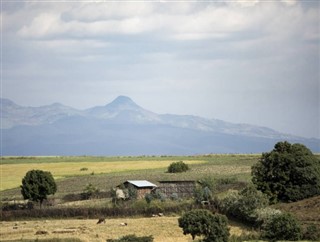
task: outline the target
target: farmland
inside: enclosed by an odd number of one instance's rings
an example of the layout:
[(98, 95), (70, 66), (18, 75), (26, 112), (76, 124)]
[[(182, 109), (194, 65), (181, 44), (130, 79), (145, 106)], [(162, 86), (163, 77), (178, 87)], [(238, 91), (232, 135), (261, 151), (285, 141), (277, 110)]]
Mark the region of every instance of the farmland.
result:
[[(250, 178), (251, 166), (259, 159), (260, 155), (208, 155), (206, 156), (190, 156), (182, 157), (176, 156), (172, 157), (168, 156), (156, 157), (147, 156), (135, 157), (88, 157), (84, 156), (78, 157), (3, 157), (1, 165), (1, 191), (0, 193), (2, 197), (19, 196), (19, 186), (23, 177), (28, 170), (35, 169), (50, 171), (57, 181), (58, 189), (56, 196), (62, 196), (71, 193), (81, 192), (85, 186), (89, 183), (93, 184), (102, 191), (109, 191), (110, 188), (126, 180), (133, 179), (145, 179), (154, 182), (161, 180), (181, 180), (200, 179), (205, 176), (209, 176), (224, 177), (228, 176), (237, 177), (241, 180), (248, 181)], [(175, 174), (166, 173), (166, 169), (171, 162), (182, 160), (191, 167), (191, 171), (187, 173)]]
[[(89, 157), (85, 156), (73, 157), (2, 157), (1, 170), (1, 199), (3, 203), (22, 200), (19, 187), (22, 178), (28, 170), (35, 169), (50, 171), (56, 180), (58, 189), (56, 194), (49, 199), (57, 200), (53, 207), (37, 210), (37, 216), (28, 218), (29, 215), (22, 215), (17, 218), (0, 222), (1, 229), (0, 234), (2, 241), (9, 240), (19, 241), (28, 240), (56, 238), (60, 239), (73, 238), (83, 241), (104, 241), (120, 237), (127, 234), (135, 234), (139, 236), (153, 235), (155, 242), (165, 241), (186, 242), (192, 242), (191, 236), (184, 236), (177, 220), (183, 210), (191, 207), (193, 203), (191, 200), (181, 201), (152, 202), (150, 206), (143, 200), (129, 204), (117, 211), (124, 212), (117, 215), (107, 215), (113, 208), (110, 201), (110, 189), (127, 180), (148, 180), (157, 184), (162, 180), (200, 180), (204, 178), (212, 178), (218, 180), (230, 181), (234, 185), (248, 183), (251, 179), (251, 166), (257, 162), (262, 155), (256, 154), (240, 154), (220, 155), (185, 156), (162, 156), (118, 157)], [(290, 211), (304, 224), (314, 224), (318, 226), (320, 219), (316, 213), (319, 209), (319, 196), (299, 203), (285, 204), (277, 204), (276, 207), (284, 211)], [(67, 200), (68, 195), (80, 195), (89, 183), (100, 190), (100, 196), (91, 200)], [(243, 234), (252, 234), (252, 229), (242, 224), (230, 220), (230, 231), (232, 235), (239, 236)], [(181, 173), (167, 173), (168, 165), (176, 161), (183, 161), (191, 167), (189, 171)], [(151, 217), (150, 210), (157, 208), (169, 212), (163, 217)], [(99, 214), (105, 214), (107, 219), (105, 224), (96, 224)], [(124, 221), (129, 226), (120, 226)], [(44, 234), (36, 235), (41, 230)], [(68, 213), (77, 215), (69, 217)]]

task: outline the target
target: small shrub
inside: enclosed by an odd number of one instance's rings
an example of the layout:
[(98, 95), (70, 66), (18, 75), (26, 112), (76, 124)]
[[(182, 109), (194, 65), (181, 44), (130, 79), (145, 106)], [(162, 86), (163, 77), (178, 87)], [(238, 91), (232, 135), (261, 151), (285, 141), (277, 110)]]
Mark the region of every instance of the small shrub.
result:
[(286, 240), (290, 240), (294, 241), (299, 240), (302, 238), (302, 233), (301, 228), (299, 224), (295, 218), (290, 214), (286, 213), (285, 213), (273, 216), (264, 223), (262, 227), (262, 239), (265, 239), (269, 241)]
[(256, 220), (256, 222), (260, 225), (261, 225), (270, 219), (274, 216), (276, 216), (282, 214), (281, 210), (275, 209), (268, 207), (264, 208), (257, 209), (255, 210)]
[(236, 177), (228, 177), (224, 178), (220, 178), (216, 180), (216, 184), (219, 185), (224, 185), (233, 184), (238, 182), (238, 178)]
[(89, 169), (85, 167), (83, 168), (81, 168), (80, 171), (87, 171)]
[(226, 214), (230, 215), (243, 221), (244, 222), (255, 223), (257, 218), (256, 211), (258, 209), (265, 208), (268, 204), (268, 198), (261, 192), (257, 190), (251, 185), (249, 185), (239, 192), (235, 191), (229, 191), (227, 195), (222, 199), (218, 202), (218, 206), (221, 211)]
[(99, 193), (99, 189), (94, 186), (90, 183), (85, 187), (86, 188), (82, 191), (84, 192), (81, 194), (83, 199), (89, 199), (94, 197)]
[(176, 173), (185, 172), (189, 170), (189, 166), (182, 161), (178, 161), (180, 162), (174, 162), (169, 165), (168, 169), (168, 173)]
[(159, 201), (163, 202), (167, 199), (166, 195), (162, 193), (158, 190), (154, 191), (156, 192), (147, 193), (145, 196), (145, 199), (149, 205), (153, 200), (161, 200)]
[(218, 206), (219, 210), (225, 214), (230, 215), (232, 215), (237, 203), (240, 198), (239, 192), (235, 190), (228, 190), (224, 197), (220, 199), (218, 199)]
[(145, 199), (148, 204), (149, 204), (153, 201), (151, 200), (154, 200), (154, 198), (151, 193), (147, 193), (145, 196)]
[(214, 177), (208, 176), (209, 177), (205, 177), (198, 181), (198, 182), (202, 188), (208, 187), (211, 191), (212, 191), (216, 190), (217, 181)]
[(122, 237), (118, 239), (107, 239), (107, 242), (153, 242), (154, 239), (153, 236), (145, 236), (139, 237), (133, 234), (131, 235), (127, 235)]
[(127, 192), (126, 196), (127, 196), (129, 200), (133, 200), (137, 199), (137, 195), (138, 196), (136, 188), (133, 187), (135, 186), (129, 185), (127, 189), (128, 190), (124, 190), (125, 194)]
[(195, 201), (197, 204), (201, 204), (204, 201), (210, 201), (214, 198), (213, 197), (212, 193), (209, 187), (207, 186), (205, 187), (199, 186), (195, 188), (194, 193), (194, 197)]

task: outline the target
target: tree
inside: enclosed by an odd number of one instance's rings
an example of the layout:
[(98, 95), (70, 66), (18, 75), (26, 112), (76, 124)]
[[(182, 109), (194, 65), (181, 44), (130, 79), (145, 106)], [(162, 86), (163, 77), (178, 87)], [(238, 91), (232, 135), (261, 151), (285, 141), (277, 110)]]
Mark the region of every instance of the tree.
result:
[(23, 195), (24, 199), (29, 199), (35, 202), (39, 202), (40, 204), (40, 209), (44, 200), (47, 199), (47, 196), (53, 194), (57, 191), (57, 187), (54, 179), (51, 173), (46, 171), (38, 170), (31, 170), (27, 172), (25, 176), (22, 180), (21, 191), (22, 196)]
[(291, 144), (287, 142), (278, 142), (270, 153), (263, 153), (259, 162), (252, 167), (252, 180), (258, 189), (267, 194), (270, 198), (270, 202), (283, 201), (287, 202), (290, 201), (297, 201), (306, 198), (318, 195), (320, 194), (320, 160), (316, 158), (308, 148), (301, 144)]
[(196, 236), (203, 236), (205, 237), (204, 241), (209, 242), (224, 242), (228, 241), (229, 234), (228, 221), (226, 216), (218, 214), (212, 214), (209, 210), (201, 209), (196, 209), (185, 213), (183, 216), (178, 219), (179, 225), (183, 230), (183, 235), (191, 234), (193, 241)]
[(262, 237), (263, 239), (267, 239), (268, 241), (287, 240), (295, 241), (296, 240), (300, 240), (302, 236), (302, 231), (300, 226), (296, 219), (290, 214), (288, 213), (283, 213), (285, 214), (280, 214), (273, 216), (264, 223), (262, 227)]
[(178, 161), (180, 162), (174, 162), (169, 165), (168, 169), (168, 173), (176, 173), (185, 172), (189, 170), (189, 166), (182, 161)]

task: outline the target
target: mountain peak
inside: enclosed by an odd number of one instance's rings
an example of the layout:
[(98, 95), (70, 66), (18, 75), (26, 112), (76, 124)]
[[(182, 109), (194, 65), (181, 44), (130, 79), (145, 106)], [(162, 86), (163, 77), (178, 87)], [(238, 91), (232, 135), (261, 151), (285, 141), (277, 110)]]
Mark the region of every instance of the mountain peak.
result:
[(115, 100), (105, 106), (112, 109), (130, 109), (135, 108), (133, 109), (140, 108), (132, 99), (126, 96), (118, 96)]
[(135, 104), (131, 98), (126, 96), (121, 95), (119, 96), (115, 99), (114, 98), (114, 102), (113, 100), (112, 103), (125, 104)]

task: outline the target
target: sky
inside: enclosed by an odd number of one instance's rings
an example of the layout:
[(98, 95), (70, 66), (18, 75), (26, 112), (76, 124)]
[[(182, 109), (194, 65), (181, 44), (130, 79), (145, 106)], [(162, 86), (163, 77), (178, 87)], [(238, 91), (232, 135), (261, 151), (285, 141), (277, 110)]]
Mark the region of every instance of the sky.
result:
[(307, 137), (320, 137), (320, 66), (319, 62), (320, 50), (320, 6), (318, 0), (310, 1), (282, 0), (270, 1), (266, 0), (230, 1), (143, 1), (53, 1), (49, 0), (29, 1), (1, 0), (1, 97), (8, 98), (21, 105), (28, 106), (41, 106), (58, 102), (79, 109), (105, 105), (120, 95), (129, 96), (140, 106), (157, 113), (185, 114), (223, 120), (235, 123), (245, 123), (268, 127), (281, 132)]

